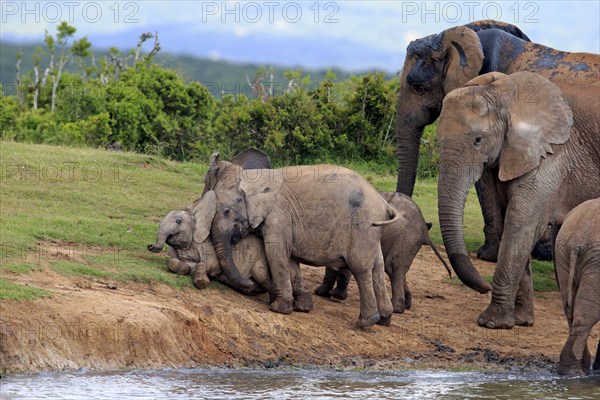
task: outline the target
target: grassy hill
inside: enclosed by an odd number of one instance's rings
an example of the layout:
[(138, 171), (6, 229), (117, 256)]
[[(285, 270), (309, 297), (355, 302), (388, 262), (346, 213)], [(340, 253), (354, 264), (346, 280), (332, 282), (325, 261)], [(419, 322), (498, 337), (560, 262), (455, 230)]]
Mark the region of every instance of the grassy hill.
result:
[[(201, 193), (206, 164), (178, 163), (154, 157), (133, 153), (7, 142), (0, 142), (2, 174), (0, 197), (0, 299), (30, 299), (49, 294), (42, 290), (15, 284), (10, 280), (16, 276), (48, 268), (63, 274), (80, 276), (92, 279), (113, 279), (118, 281), (159, 282), (175, 287), (192, 287), (189, 278), (173, 275), (167, 271), (164, 255), (158, 256), (146, 251), (146, 245), (154, 241), (158, 223), (169, 210), (184, 207), (190, 203)], [(441, 243), (437, 213), (437, 185), (434, 180), (417, 182), (414, 199), (421, 207), (427, 221), (435, 222), (431, 234), (436, 243)], [(482, 241), (482, 221), (476, 195), (472, 192), (468, 198), (465, 213), (465, 228), (468, 248), (473, 252)], [(351, 164), (347, 166), (363, 174), (380, 191), (392, 191), (395, 186), (395, 176), (381, 173), (366, 164)], [(551, 280), (552, 271), (550, 263), (539, 263), (547, 272), (533, 274), (538, 279)]]
[[(246, 75), (251, 79), (255, 77), (257, 70), (265, 65), (235, 63), (224, 61), (218, 61), (190, 56), (171, 54), (162, 50), (156, 55), (155, 62), (176, 71), (187, 81), (198, 81), (208, 86), (217, 98), (224, 92), (231, 91), (242, 92), (247, 83)], [(15, 81), (16, 72), (15, 67), (17, 58), (16, 57), (20, 50), (24, 53), (21, 65), (21, 73), (25, 74), (32, 71), (33, 64), (32, 57), (38, 45), (30, 44), (19, 45), (7, 42), (0, 41), (0, 79), (3, 83)], [(282, 75), (287, 70), (296, 70), (294, 66), (274, 66), (274, 85), (276, 93), (280, 93), (288, 82)], [(313, 83), (321, 82), (325, 77), (328, 71), (324, 70), (304, 70), (305, 75), (309, 75)], [(350, 72), (337, 69), (331, 70), (336, 74), (337, 80), (342, 81), (347, 79), (351, 76)], [(109, 53), (105, 50), (95, 48), (94, 53), (96, 59), (101, 59)], [(48, 59), (42, 58), (42, 65), (46, 65)]]

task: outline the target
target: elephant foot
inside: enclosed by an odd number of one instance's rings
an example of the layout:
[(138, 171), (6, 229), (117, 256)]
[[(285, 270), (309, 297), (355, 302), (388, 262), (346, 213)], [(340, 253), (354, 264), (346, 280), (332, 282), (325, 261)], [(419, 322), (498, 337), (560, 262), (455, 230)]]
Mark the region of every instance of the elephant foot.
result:
[(291, 300), (287, 300), (279, 298), (278, 298), (270, 304), (270, 310), (277, 313), (286, 314), (291, 314), (293, 311), (293, 301)]
[(511, 329), (515, 324), (515, 318), (513, 310), (508, 310), (505, 308), (492, 302), (484, 312), (480, 316), (478, 320), (478, 325), (491, 329)]
[(376, 323), (379, 325), (386, 326), (390, 326), (392, 317), (392, 314), (388, 315), (390, 316), (384, 317), (380, 317), (379, 321)]
[(534, 313), (532, 304), (527, 305), (516, 304), (515, 311), (515, 325), (520, 326), (524, 326), (526, 327), (533, 326), (534, 322)]
[(335, 287), (330, 293), (332, 298), (343, 301), (347, 299), (347, 290), (342, 290), (338, 288), (340, 287)]
[(359, 317), (358, 322), (358, 327), (363, 328), (365, 328), (373, 325), (377, 323), (380, 319), (381, 318), (379, 312), (374, 312), (376, 313), (370, 316), (371, 317), (365, 318)]
[(314, 291), (315, 295), (326, 298), (330, 298), (331, 296), (331, 290), (329, 286), (324, 284), (320, 284)]
[(193, 279), (193, 285), (198, 289), (203, 289), (207, 287), (210, 283), (210, 281), (208, 278), (204, 277), (198, 277)]
[(569, 363), (564, 363), (560, 361), (557, 369), (557, 373), (561, 375), (570, 376), (577, 376), (586, 374), (586, 371), (582, 367), (581, 362)]
[(396, 301), (392, 300), (393, 307), (393, 311), (394, 313), (403, 314), (406, 309), (406, 308), (405, 304), (399, 301)]
[(294, 311), (303, 312), (310, 312), (313, 308), (313, 303), (311, 294), (308, 292), (304, 292), (296, 296), (294, 301), (293, 306)]
[(497, 262), (499, 247), (499, 243), (491, 244), (487, 242), (478, 249), (477, 254), (477, 258), (487, 261), (493, 262)]

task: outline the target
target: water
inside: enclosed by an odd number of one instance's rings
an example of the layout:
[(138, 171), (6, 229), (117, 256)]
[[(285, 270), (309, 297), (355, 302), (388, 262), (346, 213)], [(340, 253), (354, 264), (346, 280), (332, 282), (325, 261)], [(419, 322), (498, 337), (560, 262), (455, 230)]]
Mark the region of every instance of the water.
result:
[(174, 370), (92, 372), (22, 374), (5, 376), (0, 381), (0, 396), (1, 400), (16, 399), (120, 399), (213, 399), (217, 400), (236, 399), (362, 399), (513, 399), (600, 399), (600, 375), (565, 379), (552, 374), (529, 374), (429, 371), (385, 372), (372, 371), (346, 372), (313, 369), (297, 370), (178, 369)]

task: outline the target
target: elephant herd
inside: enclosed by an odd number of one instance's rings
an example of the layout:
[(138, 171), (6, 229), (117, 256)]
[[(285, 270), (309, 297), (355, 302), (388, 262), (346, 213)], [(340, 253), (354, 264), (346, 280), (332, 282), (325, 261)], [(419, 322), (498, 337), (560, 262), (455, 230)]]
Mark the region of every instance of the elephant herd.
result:
[[(462, 282), (481, 293), (492, 291), (491, 303), (478, 319), (479, 325), (492, 329), (534, 324), (531, 255), (539, 239), (548, 231), (570, 336), (560, 354), (558, 373), (572, 375), (588, 372), (592, 363), (587, 341), (592, 326), (600, 320), (600, 90), (600, 55), (562, 52), (530, 41), (518, 27), (496, 21), (478, 21), (410, 42), (403, 70), (397, 110), (398, 193), (379, 193), (360, 174), (337, 165), (315, 165), (271, 169), (268, 155), (254, 149), (246, 149), (229, 161), (220, 160), (217, 152), (211, 158), (201, 197), (185, 209), (172, 211), (160, 223), (156, 243), (147, 247), (157, 253), (168, 243), (169, 268), (172, 272), (192, 275), (195, 287), (204, 288), (212, 277), (243, 293), (268, 292), (272, 312), (310, 311), (313, 307), (311, 296), (304, 286), (298, 263), (327, 267), (323, 283), (314, 291), (317, 295), (344, 299), (351, 274), (357, 281), (360, 298), (359, 326), (390, 325), (393, 311), (400, 313), (411, 306), (411, 295), (404, 276), (422, 244), (430, 245), (450, 272), (428, 235), (429, 226), (411, 197), (415, 181), (420, 139), (425, 126), (437, 120), (440, 157), (438, 188), (439, 221), (450, 265)], [(497, 263), (491, 286), (481, 278), (467, 254), (463, 229), (463, 210), (469, 188), (474, 184), (483, 212), (485, 242), (476, 255)], [(592, 368), (600, 370), (600, 343)], [(384, 272), (392, 282), (392, 298), (387, 292)]]

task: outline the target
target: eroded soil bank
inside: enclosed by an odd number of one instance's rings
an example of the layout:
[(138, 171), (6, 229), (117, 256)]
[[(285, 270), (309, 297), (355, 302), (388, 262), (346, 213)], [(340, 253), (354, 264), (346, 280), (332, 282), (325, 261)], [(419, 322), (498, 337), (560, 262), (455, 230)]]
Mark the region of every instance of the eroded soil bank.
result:
[[(533, 327), (516, 327), (511, 330), (488, 330), (477, 326), (476, 319), (489, 302), (489, 295), (481, 295), (461, 285), (448, 281), (446, 272), (430, 249), (423, 248), (414, 262), (407, 278), (413, 294), (413, 307), (402, 315), (394, 315), (391, 327), (377, 326), (363, 330), (354, 326), (359, 310), (357, 285), (352, 281), (347, 301), (336, 302), (314, 296), (314, 310), (307, 314), (279, 315), (268, 311), (267, 296), (245, 297), (224, 287), (216, 287), (203, 290), (177, 290), (161, 284), (144, 285), (133, 283), (125, 284), (95, 279), (68, 278), (47, 270), (15, 277), (18, 282), (53, 291), (53, 297), (27, 302), (2, 301), (0, 315), (0, 365), (2, 373), (86, 368), (97, 369), (184, 367), (207, 366), (250, 366), (311, 365), (356, 368), (366, 367), (392, 369), (408, 368), (481, 369), (554, 369), (567, 334), (567, 325), (562, 311), (559, 292), (538, 294), (535, 300), (536, 321)], [(303, 275), (310, 291), (321, 281), (324, 268), (303, 267)], [(476, 265), (482, 273), (491, 274), (495, 265), (477, 260)], [(597, 325), (589, 339), (590, 349), (594, 352), (600, 333)]]

